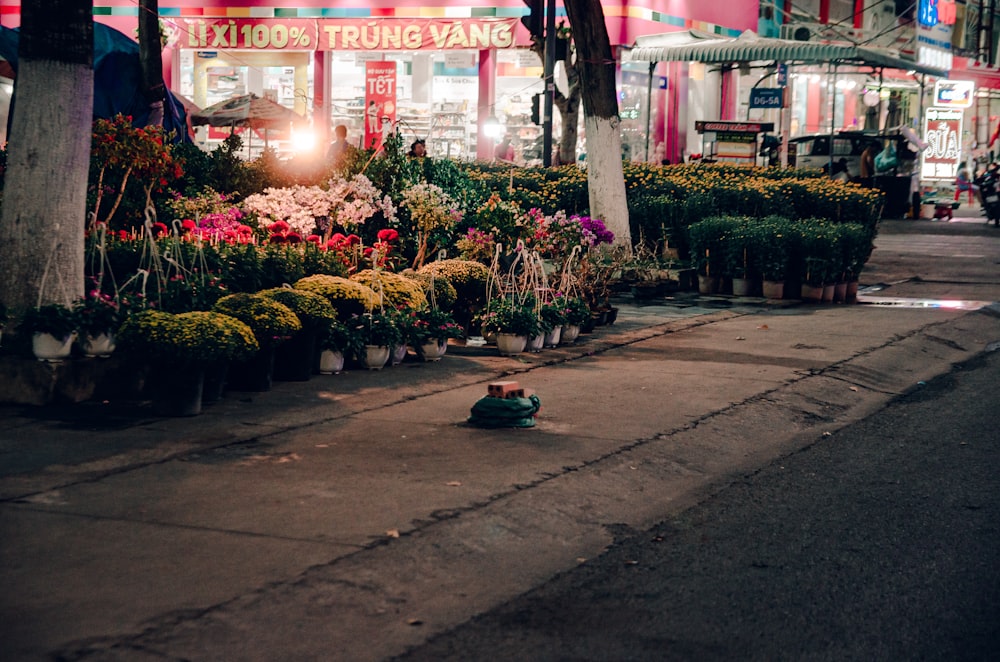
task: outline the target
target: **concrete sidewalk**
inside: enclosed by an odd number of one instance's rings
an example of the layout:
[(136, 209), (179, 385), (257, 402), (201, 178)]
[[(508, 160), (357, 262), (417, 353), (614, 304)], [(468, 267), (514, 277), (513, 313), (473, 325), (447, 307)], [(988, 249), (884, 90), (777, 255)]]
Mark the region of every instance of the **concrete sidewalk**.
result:
[[(777, 307), (720, 299), (680, 299), (675, 305), (623, 306), (618, 321), (566, 348), (515, 358), (499, 357), (494, 348), (450, 348), (444, 360), (279, 384), (270, 393), (231, 395), (195, 419), (152, 419), (96, 402), (89, 417), (77, 410), (43, 419), (3, 407), (3, 475), (0, 479), (0, 652), (10, 661), (89, 656), (87, 660), (256, 659), (377, 660), (392, 656), (599, 553), (621, 532), (642, 529), (712, 493), (739, 476), (881, 408), (888, 400), (1000, 341), (998, 310), (888, 309), (861, 305)], [(534, 430), (480, 430), (463, 424), (471, 406), (496, 378), (515, 379), (538, 392), (543, 406)]]

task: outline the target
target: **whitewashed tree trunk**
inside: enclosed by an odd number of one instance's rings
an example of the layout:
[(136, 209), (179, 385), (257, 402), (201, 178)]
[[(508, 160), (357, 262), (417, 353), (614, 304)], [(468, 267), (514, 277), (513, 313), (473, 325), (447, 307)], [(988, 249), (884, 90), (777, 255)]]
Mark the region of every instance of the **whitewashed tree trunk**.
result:
[(26, 0), (22, 4), (22, 24), (12, 120), (0, 226), (0, 297), (17, 316), (40, 303), (69, 303), (84, 293), (84, 235), (93, 107), (93, 34), (92, 3), (79, 0)]
[(615, 81), (616, 64), (611, 48), (603, 11), (599, 0), (564, 0), (577, 53), (584, 111), (590, 215), (602, 219), (607, 227), (615, 236), (615, 245), (632, 246), (622, 161), (620, 127)]
[(629, 218), (624, 180), (621, 144), (620, 121), (617, 115), (609, 118), (585, 114), (584, 121), (587, 145), (587, 162), (589, 203), (591, 216), (601, 218), (607, 227), (615, 236), (615, 244), (631, 245)]

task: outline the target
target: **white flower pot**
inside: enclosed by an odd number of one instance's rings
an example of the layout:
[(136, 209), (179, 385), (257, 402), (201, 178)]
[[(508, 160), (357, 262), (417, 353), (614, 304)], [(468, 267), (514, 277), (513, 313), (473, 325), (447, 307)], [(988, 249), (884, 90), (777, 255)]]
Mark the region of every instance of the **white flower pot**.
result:
[(33, 352), (36, 358), (41, 361), (56, 362), (63, 360), (71, 355), (73, 343), (76, 337), (75, 331), (64, 338), (59, 338), (47, 333), (34, 333), (32, 340), (32, 346)]
[(784, 292), (784, 281), (778, 281), (764, 280), (762, 284), (763, 297), (770, 299), (782, 299)]
[(447, 340), (440, 340), (432, 339), (420, 346), (418, 354), (425, 361), (436, 361), (441, 359), (447, 350)]
[(390, 349), (386, 346), (366, 345), (362, 358), (365, 367), (370, 370), (378, 370), (384, 368), (390, 357)]
[(528, 340), (526, 346), (527, 351), (534, 352), (539, 352), (544, 348), (545, 334), (538, 334), (540, 335), (531, 336)]
[(562, 332), (562, 326), (557, 326), (545, 334), (544, 339), (544, 345), (547, 347), (556, 347), (560, 343)]
[(114, 333), (102, 333), (95, 336), (86, 333), (81, 339), (80, 346), (85, 356), (107, 358), (112, 354), (116, 346)]
[(496, 342), (499, 351), (501, 355), (510, 356), (522, 353), (527, 343), (527, 336), (504, 333), (498, 333)]
[(580, 325), (563, 325), (561, 333), (560, 344), (570, 344), (576, 340), (580, 333)]
[(404, 344), (392, 348), (391, 352), (390, 363), (392, 365), (398, 365), (402, 363), (407, 354), (407, 346), (404, 342)]
[(329, 350), (324, 350), (320, 353), (319, 366), (319, 370), (320, 374), (338, 374), (344, 369), (345, 358), (342, 352)]

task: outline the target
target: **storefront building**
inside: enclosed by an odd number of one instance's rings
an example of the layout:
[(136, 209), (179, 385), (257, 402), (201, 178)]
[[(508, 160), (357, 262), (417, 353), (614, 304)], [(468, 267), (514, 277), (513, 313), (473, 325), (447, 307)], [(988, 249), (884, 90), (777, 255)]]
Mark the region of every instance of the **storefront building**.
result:
[[(407, 139), (426, 138), (430, 154), (458, 158), (492, 158), (492, 143), (482, 129), (494, 117), (512, 137), (519, 163), (537, 162), (542, 158), (535, 147), (541, 128), (531, 122), (531, 97), (544, 89), (542, 63), (529, 49), (529, 34), (519, 19), (528, 12), (525, 2), (511, 0), (489, 3), (466, 0), (460, 4), (441, 0), (359, 1), (302, 0), (262, 2), (247, 0), (160, 0), (158, 9), (164, 36), (164, 73), (173, 90), (202, 108), (239, 94), (252, 93), (272, 99), (309, 118), (318, 144), (326, 145), (336, 124), (346, 124), (350, 139), (362, 142), (374, 85), (380, 85), (379, 113), (390, 118)], [(619, 69), (623, 135), (629, 157), (638, 160), (680, 157), (687, 136), (684, 116), (689, 90), (687, 67), (661, 65), (651, 71), (645, 67)], [(757, 3), (733, 3), (726, 0), (622, 0), (602, 3), (612, 47), (617, 56), (641, 35), (691, 28), (732, 36), (757, 27)], [(134, 37), (138, 7), (134, 0), (94, 0), (94, 19)], [(20, 22), (20, 1), (0, 0), (0, 25), (16, 28)], [(206, 146), (226, 136), (229, 130), (198, 128), (197, 140)], [(372, 62), (385, 62), (380, 79), (371, 78)], [(291, 140), (272, 141), (280, 149), (291, 149)], [(557, 22), (566, 20), (561, 2), (557, 4)]]

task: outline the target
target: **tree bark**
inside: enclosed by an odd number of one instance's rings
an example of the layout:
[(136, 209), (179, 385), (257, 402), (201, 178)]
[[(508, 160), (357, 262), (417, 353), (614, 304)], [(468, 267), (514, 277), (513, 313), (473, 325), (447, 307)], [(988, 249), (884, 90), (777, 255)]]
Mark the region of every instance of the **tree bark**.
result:
[(143, 91), (151, 110), (148, 125), (163, 126), (164, 106), (166, 92), (163, 81), (162, 60), (163, 45), (161, 41), (158, 11), (158, 0), (139, 0), (138, 29), (139, 52)]
[(577, 54), (584, 111), (590, 215), (604, 220), (606, 227), (615, 234), (615, 244), (632, 247), (622, 161), (620, 126), (615, 80), (616, 63), (613, 56), (602, 8), (598, 0), (563, 0), (572, 29)]
[(19, 319), (25, 310), (41, 303), (69, 303), (84, 293), (84, 234), (93, 104), (93, 4), (86, 0), (26, 0), (21, 4), (22, 20), (19, 49), (19, 64), (15, 85), (16, 105), (13, 112), (0, 226), (0, 297)]

